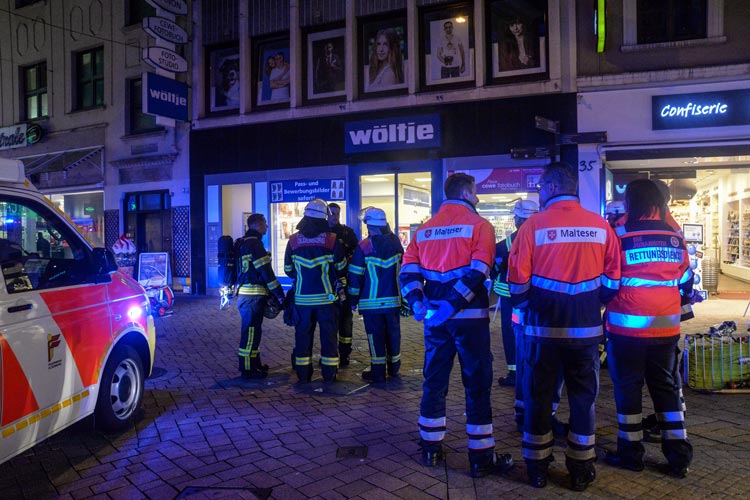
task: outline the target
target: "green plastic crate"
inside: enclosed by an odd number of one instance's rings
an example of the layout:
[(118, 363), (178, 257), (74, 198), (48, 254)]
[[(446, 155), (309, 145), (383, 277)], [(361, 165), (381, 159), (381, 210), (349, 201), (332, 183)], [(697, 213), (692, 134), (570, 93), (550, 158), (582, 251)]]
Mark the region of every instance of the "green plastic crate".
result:
[(732, 335), (720, 336), (705, 334), (685, 335), (683, 347), (684, 382), (691, 388), (696, 390), (711, 391), (733, 390), (739, 387), (750, 387), (750, 335)]

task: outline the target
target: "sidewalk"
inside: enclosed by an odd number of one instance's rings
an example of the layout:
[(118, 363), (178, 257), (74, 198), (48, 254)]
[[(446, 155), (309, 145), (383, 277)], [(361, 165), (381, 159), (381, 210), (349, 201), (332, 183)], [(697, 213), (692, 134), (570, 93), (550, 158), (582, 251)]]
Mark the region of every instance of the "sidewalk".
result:
[[(351, 366), (339, 371), (339, 381), (332, 385), (322, 385), (317, 364), (313, 384), (298, 385), (289, 363), (294, 333), (278, 318), (264, 323), (262, 356), (271, 367), (270, 378), (259, 381), (237, 379), (236, 356), (240, 320), (234, 304), (227, 311), (218, 311), (219, 297), (176, 296), (175, 314), (157, 320), (157, 351), (155, 375), (146, 382), (143, 417), (131, 431), (113, 435), (93, 431), (79, 424), (0, 466), (0, 498), (130, 499), (217, 498), (329, 499), (514, 498), (581, 497), (567, 488), (563, 442), (558, 440), (548, 488), (539, 491), (528, 486), (521, 456), (521, 437), (515, 430), (512, 414), (513, 390), (494, 386), (492, 397), (497, 451), (512, 453), (518, 464), (509, 475), (472, 479), (469, 475), (464, 426), (464, 398), (458, 367), (454, 368), (448, 398), (447, 464), (431, 470), (419, 464), (417, 421), (421, 391), (423, 352), (421, 325), (410, 319), (402, 319), (402, 371), (400, 380), (378, 387), (365, 385), (358, 376), (370, 364), (362, 321), (355, 315), (354, 349)], [(664, 461), (658, 444), (647, 444), (646, 470), (640, 473), (622, 471), (598, 462), (597, 479), (583, 495), (596, 498), (750, 497), (750, 483), (745, 476), (750, 455), (750, 395), (705, 395), (686, 388), (688, 432), (696, 451), (690, 475), (681, 481), (664, 475), (656, 469)], [(746, 328), (742, 313), (748, 301), (713, 299), (695, 306), (697, 318), (682, 325), (684, 333), (696, 333), (725, 320), (736, 320), (741, 332)], [(615, 446), (617, 428), (611, 381), (603, 369), (597, 411), (597, 454), (602, 457), (605, 447)], [(497, 320), (492, 327), (496, 377), (506, 372)], [(567, 421), (567, 403), (561, 405), (561, 418)], [(651, 411), (650, 401), (645, 401), (644, 414)], [(317, 341), (313, 356), (320, 356)]]

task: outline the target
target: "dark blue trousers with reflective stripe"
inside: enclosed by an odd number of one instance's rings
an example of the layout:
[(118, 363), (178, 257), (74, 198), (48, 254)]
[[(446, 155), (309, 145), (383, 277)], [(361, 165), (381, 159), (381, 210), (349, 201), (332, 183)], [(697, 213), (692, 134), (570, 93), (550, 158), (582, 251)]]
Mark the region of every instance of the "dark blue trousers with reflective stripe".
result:
[[(393, 373), (394, 368), (398, 371), (397, 366), (400, 366), (400, 345), (401, 341), (400, 320), (400, 314), (397, 309), (394, 312), (382, 314), (376, 313), (367, 313), (363, 314), (365, 330), (367, 334), (370, 347), (371, 363), (371, 370), (373, 375), (378, 376), (385, 376), (387, 363), (391, 363), (391, 372)], [(394, 362), (399, 364), (394, 366)]]
[(241, 318), (241, 332), (239, 348), (239, 363), (238, 365), (240, 372), (260, 368), (257, 361), (259, 354), (259, 347), (262, 337), (262, 332), (263, 312), (268, 297), (264, 295), (238, 295), (238, 308)]
[[(492, 363), (493, 359), (490, 347), (489, 319), (474, 320), (450, 320), (439, 327), (429, 329), (425, 327), (425, 357), (423, 391), (419, 414), (426, 419), (437, 419), (446, 417), (446, 397), (448, 390), (450, 374), (457, 353), (459, 358), (466, 400), (466, 417), (467, 429), (474, 426), (492, 426), (492, 412), (490, 402), (490, 393), (493, 381)], [(485, 440), (491, 443), (494, 450), (494, 442), (491, 435)], [(441, 443), (427, 443), (423, 442), (423, 446), (438, 445)], [(482, 441), (469, 435), (470, 440)]]
[(523, 387), (525, 412), (523, 446), (523, 455), (530, 467), (535, 462), (549, 461), (552, 455), (553, 439), (551, 410), (557, 387), (556, 382), (561, 366), (567, 388), (570, 411), (568, 446), (566, 453), (566, 462), (568, 469), (572, 472), (579, 468), (587, 468), (595, 459), (594, 445), (595, 431), (595, 401), (598, 394), (599, 374), (598, 344), (586, 345), (570, 345), (564, 341), (545, 343), (535, 342), (527, 336), (524, 345), (524, 382)]
[(343, 302), (337, 304), (339, 317), (338, 318), (338, 345), (339, 353), (342, 358), (348, 358), (352, 351), (353, 314), (350, 301), (348, 298)]
[[(524, 398), (523, 394), (524, 358), (524, 346), (526, 341), (522, 326), (513, 323), (516, 350), (515, 354), (518, 361), (517, 367), (515, 391), (514, 414), (516, 423), (522, 425), (524, 420)], [(552, 407), (551, 411), (554, 416), (561, 400), (562, 390), (564, 384), (563, 371), (561, 365), (555, 384), (556, 389), (554, 394)]]
[(662, 450), (670, 465), (677, 467), (688, 466), (692, 459), (692, 446), (687, 439), (680, 395), (680, 385), (675, 370), (678, 339), (666, 344), (644, 341), (640, 342), (610, 334), (608, 345), (609, 372), (613, 381), (618, 420), (618, 454), (626, 459), (642, 460), (645, 450), (641, 442), (643, 436), (642, 419), (642, 393), (644, 382), (648, 387), (662, 434)]
[(334, 304), (311, 306), (296, 306), (301, 320), (295, 327), (295, 367), (300, 380), (304, 381), (310, 378), (313, 372), (311, 359), (313, 346), (314, 335), (316, 324), (320, 324), (321, 364), (322, 375), (325, 380), (332, 380), (337, 373), (339, 360), (338, 353), (338, 338), (337, 331), (339, 311)]
[(501, 296), (497, 299), (500, 301), (501, 327), (501, 332), (505, 357), (509, 370), (513, 370), (517, 369), (516, 364), (516, 342), (512, 318), (512, 304), (510, 298)]

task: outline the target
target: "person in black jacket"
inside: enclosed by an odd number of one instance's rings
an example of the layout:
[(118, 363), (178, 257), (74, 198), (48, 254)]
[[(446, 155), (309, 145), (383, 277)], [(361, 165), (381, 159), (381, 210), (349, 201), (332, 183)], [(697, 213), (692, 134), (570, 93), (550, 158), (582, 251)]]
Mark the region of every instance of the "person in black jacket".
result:
[[(345, 367), (349, 365), (349, 360), (352, 350), (353, 315), (350, 302), (344, 289), (341, 296), (344, 300), (339, 302), (338, 335), (339, 367)], [(340, 223), (340, 215), (341, 209), (339, 205), (335, 203), (329, 203), (328, 223), (332, 232), (336, 234), (336, 237), (344, 252), (347, 264), (351, 259), (358, 244), (357, 236), (351, 228), (345, 225)], [(341, 283), (346, 287), (346, 278), (344, 278)]]
[(272, 269), (270, 255), (263, 246), (262, 239), (268, 228), (265, 216), (261, 214), (251, 214), (247, 219), (247, 231), (244, 237), (236, 240), (234, 253), (237, 257), (237, 265), (238, 307), (242, 320), (240, 343), (238, 352), (240, 372), (243, 378), (258, 379), (267, 377), (268, 366), (261, 363), (259, 348), (262, 335), (262, 324), (266, 305), (269, 300), (277, 301), (279, 306), (284, 300), (284, 292)]
[(335, 381), (339, 363), (339, 354), (337, 349), (338, 303), (339, 297), (336, 293), (340, 282), (345, 276), (347, 260), (335, 234), (331, 232), (327, 222), (328, 206), (324, 200), (315, 198), (306, 205), (303, 218), (297, 226), (298, 231), (291, 236), (285, 252), (284, 268), (287, 275), (294, 281), (295, 307), (297, 314), (295, 329), (294, 365), (300, 383), (310, 382), (313, 374), (312, 358), (313, 338), (316, 325), (320, 323), (321, 365), (322, 376), (325, 382)]
[(392, 231), (387, 222), (385, 212), (379, 208), (369, 207), (362, 211), (361, 219), (367, 226), (369, 236), (362, 240), (355, 250), (349, 265), (348, 284), (352, 311), (359, 307), (359, 312), (363, 317), (370, 348), (371, 364), (370, 370), (364, 371), (361, 376), (364, 380), (381, 383), (386, 381), (386, 368), (389, 376), (397, 376), (400, 365), (400, 315), (401, 297), (398, 278), (403, 250), (400, 240)]

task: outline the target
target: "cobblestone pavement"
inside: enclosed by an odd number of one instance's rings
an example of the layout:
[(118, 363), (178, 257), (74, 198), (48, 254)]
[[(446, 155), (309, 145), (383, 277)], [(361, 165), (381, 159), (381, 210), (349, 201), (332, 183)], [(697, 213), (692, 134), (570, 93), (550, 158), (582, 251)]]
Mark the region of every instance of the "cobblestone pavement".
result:
[[(80, 423), (0, 466), (0, 499), (33, 499), (58, 498), (169, 499), (176, 498), (373, 499), (566, 497), (641, 498), (750, 497), (750, 484), (745, 473), (750, 456), (750, 394), (708, 395), (686, 389), (688, 431), (696, 452), (689, 476), (681, 480), (663, 475), (658, 466), (664, 461), (658, 444), (647, 443), (646, 470), (640, 473), (621, 471), (599, 461), (596, 480), (583, 495), (568, 490), (564, 461), (564, 441), (557, 442), (549, 487), (538, 491), (526, 485), (525, 468), (521, 462), (507, 475), (473, 479), (469, 476), (464, 429), (464, 397), (458, 368), (454, 369), (448, 399), (447, 463), (433, 470), (420, 465), (416, 422), (421, 391), (423, 352), (421, 326), (410, 319), (403, 319), (403, 376), (380, 387), (365, 385), (358, 376), (368, 365), (368, 351), (361, 320), (355, 316), (355, 342), (351, 366), (340, 371), (340, 382), (324, 386), (317, 369), (312, 384), (298, 385), (289, 364), (293, 333), (279, 318), (264, 323), (263, 360), (271, 366), (270, 378), (261, 381), (239, 380), (236, 368), (239, 316), (235, 308), (219, 312), (217, 297), (178, 296), (174, 314), (157, 320), (156, 374), (146, 381), (143, 416), (133, 428), (117, 435), (91, 431), (90, 422)], [(512, 420), (513, 391), (495, 386), (492, 395), (497, 450), (512, 453), (519, 463), (521, 440)], [(733, 318), (746, 328), (742, 313), (747, 301), (713, 299), (696, 307), (698, 318), (683, 325), (686, 333), (702, 332), (708, 325)], [(597, 454), (601, 457), (616, 440), (616, 421), (611, 381), (603, 369), (598, 404)], [(498, 322), (492, 327), (496, 377), (505, 372)], [(561, 418), (566, 419), (566, 403), (562, 403)], [(652, 409), (648, 400), (643, 412)]]

